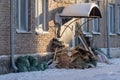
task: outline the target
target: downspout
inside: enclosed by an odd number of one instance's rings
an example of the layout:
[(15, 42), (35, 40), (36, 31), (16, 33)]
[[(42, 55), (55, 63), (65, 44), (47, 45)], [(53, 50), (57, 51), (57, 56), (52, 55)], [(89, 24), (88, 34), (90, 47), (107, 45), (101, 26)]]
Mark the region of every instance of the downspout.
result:
[(107, 33), (107, 57), (110, 58), (110, 41), (109, 30), (110, 30), (108, 24), (108, 15), (107, 17), (108, 11), (108, 0), (104, 0), (106, 1), (106, 21)]
[(16, 64), (15, 66), (14, 53), (15, 53), (14, 46), (14, 0), (10, 0), (10, 41), (11, 39), (10, 43), (11, 55), (11, 61), (12, 67), (16, 72), (17, 69)]
[(47, 30), (46, 26), (47, 27), (46, 21), (47, 23), (47, 19), (46, 15), (47, 17), (46, 13), (47, 15), (46, 11), (47, 5), (47, 1), (45, 0), (43, 0), (43, 27), (45, 28), (43, 28), (45, 32)]

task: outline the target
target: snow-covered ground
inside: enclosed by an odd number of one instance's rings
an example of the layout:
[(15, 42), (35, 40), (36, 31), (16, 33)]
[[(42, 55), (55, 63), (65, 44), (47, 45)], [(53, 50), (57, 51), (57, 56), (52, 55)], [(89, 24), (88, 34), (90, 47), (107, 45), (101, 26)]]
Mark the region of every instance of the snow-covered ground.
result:
[(0, 80), (120, 80), (120, 59), (112, 59), (110, 60), (111, 64), (98, 63), (98, 66), (96, 68), (84, 69), (85, 70), (77, 69), (48, 69), (44, 71), (29, 72), (21, 73), (13, 73), (2, 75), (0, 75)]

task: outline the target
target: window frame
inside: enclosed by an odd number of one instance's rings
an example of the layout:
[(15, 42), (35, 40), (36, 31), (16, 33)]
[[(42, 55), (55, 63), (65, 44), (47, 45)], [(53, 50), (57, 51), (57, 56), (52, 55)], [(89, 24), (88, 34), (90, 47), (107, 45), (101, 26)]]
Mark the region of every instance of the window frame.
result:
[[(100, 18), (96, 18), (92, 20), (92, 33), (95, 34), (102, 34), (100, 32), (99, 19)], [(96, 25), (97, 25), (97, 26), (96, 27)]]
[[(90, 32), (89, 32), (89, 22), (88, 22), (88, 18), (82, 18), (82, 19), (80, 19), (80, 23), (82, 25), (82, 29), (84, 34), (90, 34)], [(85, 22), (86, 22), (86, 23)], [(85, 24), (84, 23), (85, 23)]]
[[(16, 29), (17, 33), (31, 33), (32, 28), (30, 24), (30, 26), (28, 25), (29, 21), (28, 19), (29, 19), (28, 17), (29, 15), (28, 11), (30, 10), (28, 9), (29, 7), (29, 2), (28, 1), (30, 0), (25, 0), (26, 4), (25, 2), (25, 19), (24, 17), (25, 21), (25, 30), (21, 29), (21, 19), (22, 21), (21, 16), (21, 0), (18, 0), (17, 3), (17, 28)], [(30, 14), (31, 14), (31, 13), (30, 12)], [(30, 20), (30, 22), (31, 22), (31, 21)], [(29, 29), (30, 29), (30, 30), (29, 31)]]
[[(39, 1), (41, 0), (36, 0), (36, 4), (35, 2), (36, 8), (35, 6), (36, 10), (36, 32), (39, 34), (44, 33), (48, 33), (47, 30), (47, 16), (46, 18), (47, 14), (47, 4), (46, 0), (43, 0)], [(40, 9), (42, 10), (39, 10), (40, 8), (39, 9), (40, 5), (39, 7), (40, 4), (42, 8)], [(41, 20), (40, 15), (42, 15), (42, 19)]]
[[(108, 22), (109, 32), (110, 36), (111, 34), (115, 34), (115, 5), (113, 4), (108, 4)], [(112, 10), (110, 10), (111, 7)]]
[[(43, 2), (39, 2), (39, 0), (36, 0), (36, 5), (35, 3), (36, 7), (36, 17), (37, 19), (36, 23), (37, 21), (36, 26), (39, 27), (41, 26), (39, 25), (41, 20), (40, 19), (39, 17), (40, 13), (43, 13), (43, 6)], [(39, 9), (39, 3), (41, 4), (40, 8), (41, 6), (42, 8), (41, 7), (42, 11), (40, 10)], [(41, 0), (41, 1), (42, 1), (43, 0)], [(43, 24), (42, 25), (43, 27)]]
[(118, 6), (118, 34), (120, 34), (120, 6)]

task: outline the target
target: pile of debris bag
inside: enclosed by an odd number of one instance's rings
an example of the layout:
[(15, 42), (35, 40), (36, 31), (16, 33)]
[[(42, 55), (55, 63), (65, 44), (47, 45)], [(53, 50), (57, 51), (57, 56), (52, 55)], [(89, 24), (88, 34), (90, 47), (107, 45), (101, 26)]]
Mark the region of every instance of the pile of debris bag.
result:
[(53, 64), (56, 66), (54, 67), (61, 68), (79, 68), (77, 69), (91, 68), (96, 67), (97, 63), (96, 61), (96, 57), (92, 55), (92, 54), (91, 52), (86, 50), (83, 48), (79, 46), (77, 46), (74, 48), (72, 48), (66, 45), (64, 42), (60, 41), (58, 40), (60, 39), (53, 38), (51, 41), (50, 49), (54, 54), (52, 61), (52, 62), (51, 66)]
[(36, 71), (43, 71), (47, 69), (48, 69), (48, 67), (47, 62), (43, 61), (45, 62), (41, 61), (39, 64), (38, 59), (38, 58), (34, 56), (21, 56), (17, 58), (16, 63), (17, 68), (18, 68), (17, 72), (23, 72)]

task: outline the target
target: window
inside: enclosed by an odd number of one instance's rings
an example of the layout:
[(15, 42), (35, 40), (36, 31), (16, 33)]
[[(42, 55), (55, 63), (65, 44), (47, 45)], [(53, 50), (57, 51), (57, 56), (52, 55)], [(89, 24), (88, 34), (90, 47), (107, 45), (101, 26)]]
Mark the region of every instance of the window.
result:
[(109, 33), (113, 33), (111, 34), (115, 33), (114, 20), (114, 11), (115, 13), (114, 5), (110, 4), (108, 6), (108, 23), (109, 29)]
[(43, 16), (43, 13), (42, 15), (43, 11), (43, 1), (41, 0), (36, 0), (36, 21), (37, 19), (36, 23), (37, 22), (36, 24), (39, 28), (41, 26), (42, 28), (43, 24), (43, 18), (42, 20)]
[(92, 22), (93, 32), (99, 32), (99, 20), (97, 19), (93, 19)]
[(36, 18), (35, 16), (36, 20), (36, 32), (41, 34), (42, 33), (47, 30), (47, 16), (46, 18), (47, 14), (46, 15), (47, 8), (47, 4), (46, 0), (36, 0), (36, 4), (35, 2), (36, 8), (35, 6), (36, 10)]
[[(17, 0), (17, 31), (20, 32), (29, 32), (31, 29), (31, 24), (30, 26), (31, 21), (30, 17), (31, 19), (30, 14), (31, 16), (30, 7), (30, 0)], [(28, 19), (28, 17), (29, 17), (29, 18)]]
[(88, 19), (86, 18), (82, 19), (81, 20), (82, 29), (84, 33), (89, 32), (88, 21), (87, 23)]
[(118, 6), (118, 33), (120, 33), (120, 6)]

